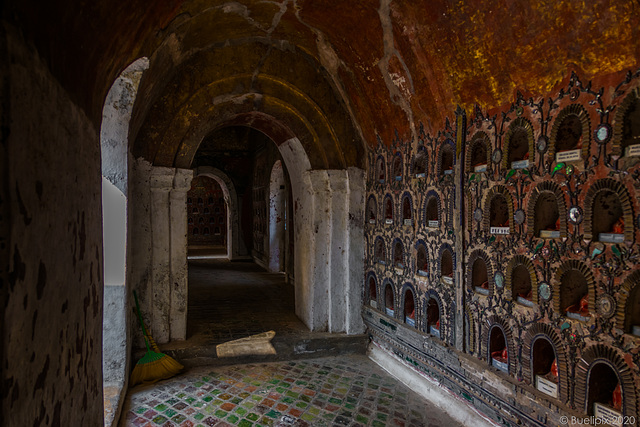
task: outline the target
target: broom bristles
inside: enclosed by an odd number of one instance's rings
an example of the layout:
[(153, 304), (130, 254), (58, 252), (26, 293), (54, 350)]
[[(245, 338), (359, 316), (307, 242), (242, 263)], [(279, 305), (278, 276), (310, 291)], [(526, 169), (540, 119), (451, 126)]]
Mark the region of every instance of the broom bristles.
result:
[(134, 368), (130, 378), (131, 386), (141, 383), (148, 384), (164, 379), (170, 378), (179, 373), (185, 367), (174, 359), (167, 355), (162, 353), (151, 352), (147, 352), (144, 357), (140, 359)]

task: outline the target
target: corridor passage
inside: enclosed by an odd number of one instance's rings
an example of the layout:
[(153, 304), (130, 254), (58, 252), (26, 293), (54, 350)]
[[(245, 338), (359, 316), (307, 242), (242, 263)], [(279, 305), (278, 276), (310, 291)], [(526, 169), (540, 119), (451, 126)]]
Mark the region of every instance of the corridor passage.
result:
[(229, 426), (251, 427), (270, 426), (296, 426), (301, 427), (344, 426), (407, 427), (440, 426), (454, 427), (461, 426), (441, 410), (419, 396), (390, 376), (364, 355), (343, 356), (283, 362), (195, 368), (175, 378), (149, 386), (138, 386), (129, 392), (122, 419), (122, 426), (178, 426), (182, 427)]

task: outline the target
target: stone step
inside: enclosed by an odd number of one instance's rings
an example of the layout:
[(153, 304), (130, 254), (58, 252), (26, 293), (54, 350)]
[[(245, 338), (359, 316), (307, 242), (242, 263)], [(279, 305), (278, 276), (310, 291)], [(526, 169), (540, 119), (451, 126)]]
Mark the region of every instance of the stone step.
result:
[[(242, 356), (218, 358), (216, 352), (216, 344), (188, 345), (181, 347), (172, 342), (166, 346), (160, 346), (160, 350), (173, 358), (188, 368), (200, 366), (218, 366), (238, 364), (272, 362), (336, 356), (351, 354), (365, 354), (369, 340), (368, 334), (354, 335), (320, 333), (311, 333), (302, 335), (276, 335), (271, 342), (277, 354), (261, 355), (246, 355)], [(144, 350), (136, 350), (134, 354), (134, 363), (144, 355)]]

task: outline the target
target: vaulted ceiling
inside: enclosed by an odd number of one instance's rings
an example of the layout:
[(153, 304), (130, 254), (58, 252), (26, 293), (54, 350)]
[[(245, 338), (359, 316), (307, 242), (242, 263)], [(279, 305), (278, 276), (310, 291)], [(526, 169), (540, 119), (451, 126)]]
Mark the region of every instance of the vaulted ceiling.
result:
[(6, 0), (1, 13), (22, 28), (56, 76), (99, 127), (105, 94), (119, 73), (138, 57), (147, 56), (151, 64), (141, 83), (131, 128), (135, 153), (158, 164), (188, 167), (200, 141), (212, 132), (224, 126), (239, 125), (255, 127), (279, 143), (295, 135), (308, 151), (313, 168), (361, 167), (366, 144), (391, 143), (397, 130), (402, 138), (412, 139), (420, 122), (430, 130), (439, 128), (458, 105), (468, 109), (477, 103), (484, 108), (499, 107), (513, 100), (516, 90), (543, 96), (575, 70), (583, 81), (636, 69), (640, 64), (640, 0), (549, 1), (545, 0), (360, 0), (352, 3), (339, 0), (227, 1), (181, 0), (150, 2), (145, 0), (109, 1), (52, 0), (38, 5), (33, 1)]

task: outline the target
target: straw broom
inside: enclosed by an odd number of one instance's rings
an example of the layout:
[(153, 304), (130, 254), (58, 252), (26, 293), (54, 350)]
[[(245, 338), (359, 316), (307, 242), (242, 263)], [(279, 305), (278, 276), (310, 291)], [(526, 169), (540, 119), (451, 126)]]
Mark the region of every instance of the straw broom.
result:
[(134, 296), (137, 314), (143, 331), (145, 345), (147, 349), (146, 353), (137, 363), (133, 370), (130, 380), (131, 386), (141, 383), (150, 384), (162, 379), (168, 379), (179, 373), (185, 367), (179, 363), (168, 355), (161, 353), (156, 343), (147, 331), (143, 322), (139, 306), (137, 295), (134, 289)]

